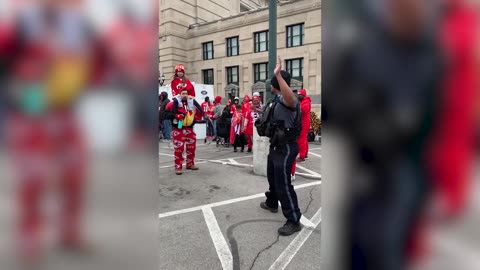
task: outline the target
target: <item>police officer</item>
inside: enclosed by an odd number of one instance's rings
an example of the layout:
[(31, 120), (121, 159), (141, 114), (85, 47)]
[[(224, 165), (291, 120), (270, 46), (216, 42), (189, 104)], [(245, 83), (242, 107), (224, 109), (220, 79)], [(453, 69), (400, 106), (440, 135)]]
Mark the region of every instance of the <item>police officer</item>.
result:
[(302, 229), (300, 222), (301, 215), (298, 205), (297, 195), (291, 183), (291, 171), (293, 162), (298, 153), (296, 122), (299, 116), (299, 103), (296, 96), (289, 86), (291, 78), (290, 74), (282, 69), (280, 56), (274, 72), (274, 76), (271, 81), (272, 86), (271, 91), (275, 96), (272, 106), (273, 111), (269, 123), (271, 131), (266, 135), (270, 137), (271, 144), (268, 157), (267, 174), (269, 185), (269, 190), (265, 193), (266, 197), (266, 201), (261, 203), (260, 207), (275, 213), (278, 211), (278, 202), (280, 201), (283, 213), (287, 221), (278, 231), (279, 235), (287, 236), (299, 231)]

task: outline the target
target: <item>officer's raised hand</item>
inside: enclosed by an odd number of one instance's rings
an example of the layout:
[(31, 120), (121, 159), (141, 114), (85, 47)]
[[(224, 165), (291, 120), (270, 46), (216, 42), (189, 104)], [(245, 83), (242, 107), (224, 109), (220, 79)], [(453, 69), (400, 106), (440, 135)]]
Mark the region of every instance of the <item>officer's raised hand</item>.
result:
[(289, 107), (293, 108), (295, 107), (297, 102), (297, 98), (287, 83), (283, 78), (281, 74), (282, 73), (282, 61), (280, 56), (278, 56), (278, 59), (276, 67), (274, 71), (274, 74), (278, 81), (280, 89), (279, 89), (282, 95), (284, 100), (284, 104)]

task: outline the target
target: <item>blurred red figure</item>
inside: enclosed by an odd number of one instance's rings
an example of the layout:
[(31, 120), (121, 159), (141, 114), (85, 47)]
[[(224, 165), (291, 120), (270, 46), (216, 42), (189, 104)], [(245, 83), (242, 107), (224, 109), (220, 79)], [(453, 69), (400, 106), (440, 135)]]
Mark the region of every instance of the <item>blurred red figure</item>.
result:
[[(58, 5), (36, 6), (29, 12), (21, 13), (19, 18), (23, 27), (16, 30), (15, 34), (21, 41), (18, 60), (14, 76), (15, 88), (14, 109), (9, 113), (7, 138), (10, 155), (16, 168), (19, 234), (19, 256), (26, 261), (35, 260), (42, 252), (42, 245), (41, 241), (42, 225), (46, 223), (42, 211), (42, 202), (48, 190), (53, 187), (60, 193), (60, 219), (59, 241), (63, 248), (82, 248), (84, 244), (81, 233), (82, 196), (85, 185), (86, 161), (86, 147), (71, 107), (76, 94), (83, 88), (87, 73), (90, 48), (86, 24), (79, 5), (82, 1), (65, 1)], [(50, 10), (47, 17), (40, 16), (45, 9)], [(50, 21), (50, 16), (55, 16), (59, 21)]]
[(447, 66), (444, 87), (442, 94), (442, 101), (439, 121), (435, 131), (434, 146), (432, 153), (432, 175), (436, 185), (439, 201), (443, 202), (441, 211), (448, 216), (452, 217), (460, 215), (466, 206), (471, 175), (472, 164), (474, 157), (475, 111), (478, 102), (478, 71), (480, 56), (478, 52), (478, 12), (464, 0), (450, 0), (447, 12), (443, 20), (441, 40), (445, 51)]
[(298, 91), (298, 97), (300, 101), (301, 111), (302, 116), (301, 119), (302, 127), (299, 139), (298, 138), (299, 152), (299, 161), (304, 161), (308, 154), (308, 141), (307, 139), (311, 124), (310, 116), (311, 108), (311, 99), (307, 96), (305, 88)]
[(188, 78), (186, 78), (184, 65), (182, 64), (178, 64), (175, 68), (175, 75), (173, 81), (171, 82), (172, 96), (178, 96), (183, 89), (187, 89), (189, 98), (194, 98), (195, 96), (195, 92), (194, 88), (192, 84)]
[(311, 101), (310, 97), (307, 97), (306, 90), (302, 89), (298, 91), (298, 97), (300, 102), (300, 106), (302, 115), (301, 124), (302, 122), (302, 127), (300, 135), (297, 142), (299, 146), (299, 157), (293, 161), (292, 171), (292, 175), (295, 175), (297, 162), (304, 162), (306, 157), (308, 156), (308, 139), (307, 139), (311, 124), (310, 121)]

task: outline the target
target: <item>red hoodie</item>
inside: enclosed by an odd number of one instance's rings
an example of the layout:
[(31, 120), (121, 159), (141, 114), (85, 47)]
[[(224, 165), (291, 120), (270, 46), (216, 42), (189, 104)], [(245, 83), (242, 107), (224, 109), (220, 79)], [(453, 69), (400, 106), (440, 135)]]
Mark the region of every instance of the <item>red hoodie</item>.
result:
[(302, 131), (307, 129), (307, 133), (310, 128), (311, 122), (310, 118), (311, 106), (311, 101), (310, 97), (306, 97), (300, 102), (302, 117), (301, 121), (302, 123)]
[[(178, 77), (176, 77), (171, 83), (172, 95), (175, 96), (179, 95), (180, 94), (181, 86), (183, 82), (183, 79)], [(193, 84), (192, 84), (188, 78), (185, 78), (185, 88), (187, 89), (188, 93), (189, 96), (194, 97), (195, 97), (195, 92)]]

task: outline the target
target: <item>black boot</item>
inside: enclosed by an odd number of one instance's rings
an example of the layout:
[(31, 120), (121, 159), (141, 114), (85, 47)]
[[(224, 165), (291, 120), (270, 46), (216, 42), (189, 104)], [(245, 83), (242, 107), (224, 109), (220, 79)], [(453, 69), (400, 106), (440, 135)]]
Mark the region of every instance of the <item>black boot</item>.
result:
[(234, 152), (238, 152), (236, 146), (234, 149)]
[(273, 213), (277, 213), (278, 212), (278, 208), (274, 208), (270, 207), (265, 203), (267, 202), (261, 202), (260, 205), (261, 208), (269, 211)]
[(248, 148), (247, 152), (250, 153), (252, 152), (252, 148)]
[(301, 226), (300, 222), (294, 223), (290, 221), (287, 221), (282, 227), (278, 229), (278, 233), (283, 236), (288, 236), (294, 234), (294, 233), (300, 231), (302, 228), (302, 224)]

